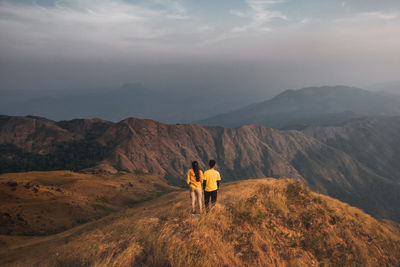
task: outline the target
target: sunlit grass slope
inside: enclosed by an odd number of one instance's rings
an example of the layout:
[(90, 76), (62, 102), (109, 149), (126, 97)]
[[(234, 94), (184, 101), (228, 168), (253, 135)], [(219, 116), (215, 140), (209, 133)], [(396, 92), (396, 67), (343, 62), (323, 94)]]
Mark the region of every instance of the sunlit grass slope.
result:
[(142, 201), (157, 197), (164, 193), (178, 189), (167, 184), (166, 180), (156, 175), (142, 174), (107, 174), (101, 175), (78, 173), (70, 171), (52, 171), (48, 172), (29, 172), (0, 174), (0, 234), (15, 235), (48, 235), (67, 230), (76, 225), (84, 223), (133, 206)]
[(211, 212), (198, 215), (191, 215), (189, 205), (190, 201), (188, 192), (173, 192), (124, 211), (53, 236), (14, 240), (14, 246), (10, 249), (3, 249), (0, 253), (0, 265), (21, 266), (209, 266), (400, 266), (400, 238), (396, 234), (362, 211), (331, 198), (311, 192), (300, 183), (290, 180), (260, 179), (225, 184), (221, 190), (219, 202)]

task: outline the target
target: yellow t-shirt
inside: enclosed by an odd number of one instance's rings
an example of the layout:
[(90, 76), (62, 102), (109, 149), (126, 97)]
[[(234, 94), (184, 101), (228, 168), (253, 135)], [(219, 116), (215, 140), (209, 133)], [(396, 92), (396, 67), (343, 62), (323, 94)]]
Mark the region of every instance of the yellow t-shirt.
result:
[(210, 191), (214, 191), (218, 189), (217, 182), (221, 180), (220, 173), (217, 171), (213, 169), (210, 169), (204, 172), (204, 180), (206, 180), (206, 184), (205, 191), (210, 192)]
[(196, 181), (196, 177), (194, 172), (193, 169), (191, 169), (188, 171), (187, 178), (187, 184), (189, 184), (192, 188), (197, 189), (202, 189), (202, 185), (204, 177), (203, 178), (203, 173), (200, 169), (199, 172), (200, 177), (199, 181)]

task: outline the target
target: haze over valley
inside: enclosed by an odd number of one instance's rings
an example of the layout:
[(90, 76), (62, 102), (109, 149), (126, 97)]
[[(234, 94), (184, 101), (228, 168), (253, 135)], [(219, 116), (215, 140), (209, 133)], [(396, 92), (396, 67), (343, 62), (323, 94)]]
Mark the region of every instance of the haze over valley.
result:
[(22, 98), (18, 94), (14, 95), (10, 92), (6, 92), (1, 102), (0, 113), (14, 115), (29, 115), (40, 116), (56, 120), (67, 120), (77, 118), (99, 118), (116, 122), (132, 116), (142, 118), (149, 118), (168, 123), (187, 123), (242, 107), (243, 103), (252, 103), (258, 98), (250, 94), (238, 92), (234, 94), (223, 92), (214, 92), (208, 88), (199, 87), (197, 91), (172, 91), (152, 90), (139, 83), (135, 83), (109, 88), (102, 88), (82, 90), (74, 90), (73, 94), (38, 90), (36, 95), (32, 95)]

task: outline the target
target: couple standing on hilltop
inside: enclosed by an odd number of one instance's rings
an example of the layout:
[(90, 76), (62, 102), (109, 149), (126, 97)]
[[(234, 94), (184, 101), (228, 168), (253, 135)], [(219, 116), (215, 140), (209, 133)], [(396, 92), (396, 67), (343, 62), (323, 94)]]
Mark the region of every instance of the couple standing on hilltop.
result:
[(189, 184), (191, 197), (192, 213), (195, 213), (196, 207), (196, 201), (198, 204), (200, 214), (202, 211), (202, 194), (204, 189), (204, 200), (206, 209), (209, 210), (210, 206), (210, 198), (211, 200), (211, 206), (214, 206), (217, 200), (217, 195), (221, 180), (220, 173), (214, 169), (216, 162), (215, 160), (210, 160), (209, 163), (210, 169), (204, 172), (204, 173), (199, 169), (199, 165), (197, 161), (192, 161), (192, 169), (189, 170), (187, 176), (187, 183)]

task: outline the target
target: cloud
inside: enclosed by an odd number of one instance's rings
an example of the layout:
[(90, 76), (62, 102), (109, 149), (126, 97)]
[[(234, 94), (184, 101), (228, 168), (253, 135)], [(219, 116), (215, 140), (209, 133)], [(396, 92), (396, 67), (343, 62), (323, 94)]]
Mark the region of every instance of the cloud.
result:
[[(245, 0), (239, 5), (229, 2), (227, 15), (217, 14), (218, 18), (214, 19), (205, 11), (199, 14), (198, 9), (203, 4), (199, 2), (194, 8), (189, 2), (174, 0), (150, 0), (144, 1), (110, 0), (85, 0), (31, 1), (25, 0), (25, 4), (2, 0), (0, 4), (0, 28), (2, 51), (0, 57), (12, 51), (18, 54), (42, 55), (46, 53), (76, 55), (81, 57), (84, 50), (86, 55), (98, 53), (102, 56), (113, 51), (143, 55), (142, 51), (166, 53), (192, 52), (194, 47), (202, 47), (213, 46), (226, 40), (244, 40), (261, 36), (277, 31), (289, 31), (292, 26), (307, 25), (311, 26), (328, 21), (370, 18), (368, 19), (391, 20), (397, 18), (397, 13), (378, 10), (379, 6), (375, 6), (376, 11), (369, 9), (360, 11), (361, 7), (353, 3), (351, 12), (336, 11), (331, 7), (346, 3), (346, 8), (350, 8), (350, 1), (334, 3), (330, 2), (316, 4), (308, 0), (302, 0), (301, 5), (292, 0)], [(323, 12), (334, 10), (328, 16)], [(213, 7), (219, 6), (216, 2)], [(49, 3), (43, 6), (43, 2)], [(348, 27), (352, 27), (350, 21)]]
[(207, 32), (215, 30), (213, 29), (214, 28), (208, 25), (201, 25), (203, 26), (199, 26), (197, 29), (197, 32)]
[(232, 32), (237, 33), (241, 32), (250, 31), (266, 32), (271, 31), (271, 27), (267, 24), (275, 19), (288, 20), (287, 16), (280, 11), (273, 10), (273, 5), (280, 3), (283, 1), (275, 0), (277, 1), (270, 0), (272, 1), (264, 0), (246, 0), (247, 5), (250, 7), (251, 11), (250, 13), (251, 19), (250, 23), (232, 29)]
[[(42, 64), (80, 64), (98, 69), (100, 61), (106, 66), (118, 66), (126, 72), (145, 68), (150, 74), (153, 65), (162, 70), (157, 73), (158, 80), (168, 75), (172, 76), (169, 66), (172, 62), (190, 66), (200, 63), (207, 67), (208, 62), (227, 62), (227, 68), (239, 66), (230, 62), (258, 62), (274, 68), (269, 62), (285, 62), (289, 65), (296, 60), (299, 67), (315, 62), (315, 69), (321, 69), (317, 66), (337, 66), (340, 73), (343, 62), (354, 59), (354, 62), (364, 62), (358, 65), (361, 71), (366, 66), (365, 62), (372, 62), (378, 58), (381, 62), (382, 69), (389, 69), (386, 73), (393, 73), (389, 68), (400, 62), (398, 48), (400, 44), (400, 2), (396, 0), (377, 1), (373, 0), (318, 1), (312, 0), (284, 0), (189, 1), (183, 0), (11, 0), (0, 0), (0, 87), (6, 75), (3, 73), (18, 73), (18, 67), (9, 67), (19, 63), (24, 66), (28, 61), (39, 69)], [(198, 68), (193, 76), (203, 72), (203, 68)], [(209, 69), (204, 67), (204, 78)], [(217, 75), (216, 67), (211, 75)], [(157, 75), (149, 75), (149, 81)], [(190, 70), (189, 66), (179, 69)], [(61, 70), (59, 76), (65, 75)], [(286, 76), (295, 75), (288, 72)], [(349, 71), (345, 75), (352, 76)], [(260, 87), (264, 81), (259, 81)], [(255, 72), (262, 72), (263, 68)]]
[(300, 20), (301, 25), (302, 24), (310, 23), (312, 20), (309, 18), (307, 17)]
[(366, 12), (361, 14), (361, 15), (369, 18), (385, 20), (390, 20), (398, 18), (398, 14), (392, 13), (388, 13), (382, 12), (376, 11), (378, 12)]
[(78, 56), (94, 54), (99, 55), (113, 51), (127, 51), (134, 54), (137, 50), (154, 51), (160, 51), (175, 41), (173, 36), (179, 35), (180, 33), (194, 31), (199, 26), (192, 23), (183, 24), (179, 22), (185, 20), (190, 21), (191, 17), (186, 13), (186, 9), (175, 1), (161, 1), (155, 0), (147, 1), (145, 5), (140, 5), (118, 0), (71, 0), (67, 1), (55, 1), (54, 5), (44, 6), (35, 1), (30, 4), (19, 4), (9, 1), (0, 1), (0, 32), (1, 38), (0, 43), (3, 48), (0, 56), (5, 56), (4, 48), (18, 55), (41, 56), (45, 54), (72, 56)]
[(400, 18), (400, 11), (369, 11), (367, 12), (355, 12), (350, 15), (339, 17), (332, 20), (333, 23), (338, 23), (342, 25), (349, 25), (348, 27), (352, 28), (359, 27), (363, 27), (367, 28), (370, 24), (375, 25), (378, 23), (392, 20), (394, 21)]
[(287, 16), (280, 11), (274, 9), (274, 5), (279, 4), (285, 2), (282, 0), (245, 0), (248, 10), (244, 11), (240, 11), (232, 8), (229, 12), (233, 15), (239, 17), (248, 19), (246, 23), (234, 26), (227, 30), (221, 33), (217, 36), (214, 36), (210, 39), (203, 41), (201, 45), (210, 45), (225, 41), (231, 39), (235, 39), (242, 38), (248, 34), (264, 34), (273, 31), (273, 27), (269, 24), (275, 20), (288, 21)]
[(232, 9), (231, 11), (230, 9), (230, 13), (233, 15), (240, 17), (246, 17), (249, 15), (244, 12), (237, 10)]
[(169, 18), (181, 20), (182, 19), (190, 19), (191, 17), (187, 14), (187, 10), (186, 9), (180, 2), (173, 0), (148, 0), (149, 6), (150, 7), (158, 6), (162, 7), (162, 9), (167, 14), (165, 15)]

